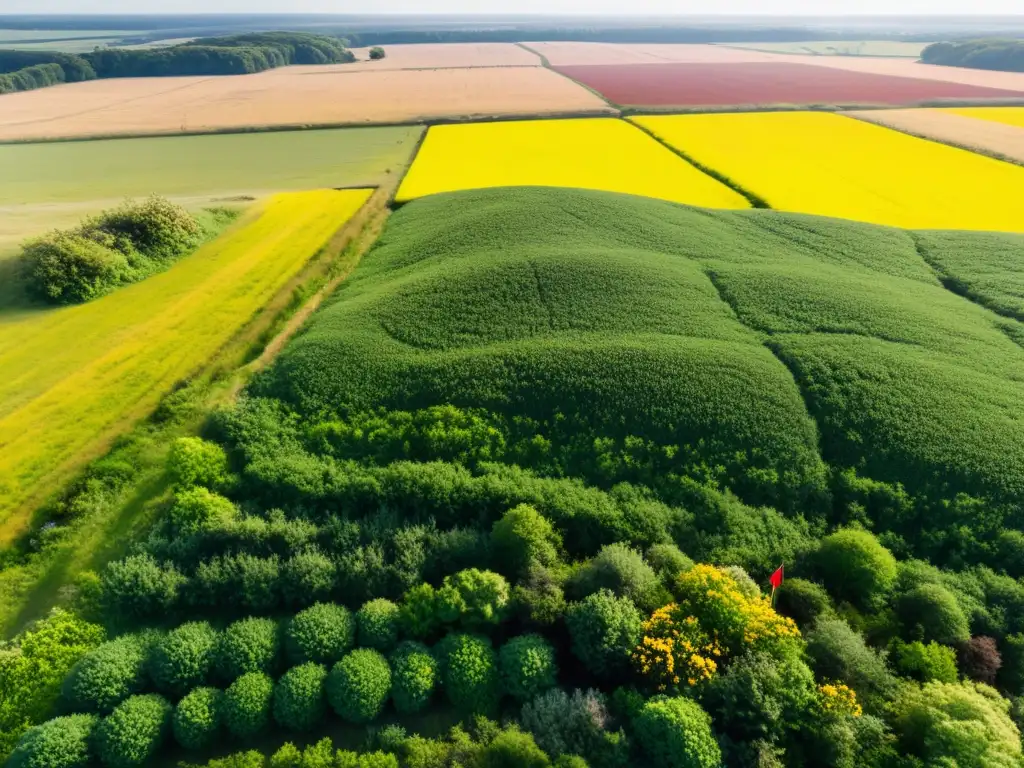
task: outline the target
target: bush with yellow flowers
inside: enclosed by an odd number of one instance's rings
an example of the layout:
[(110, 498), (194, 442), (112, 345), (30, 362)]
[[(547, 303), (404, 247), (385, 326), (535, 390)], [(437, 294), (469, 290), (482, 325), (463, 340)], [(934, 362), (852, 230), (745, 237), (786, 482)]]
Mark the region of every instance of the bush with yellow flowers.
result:
[(635, 650), (632, 657), (635, 668), (660, 692), (673, 691), (696, 686), (711, 679), (717, 673), (719, 660), (723, 654), (721, 646), (703, 630), (695, 617), (687, 615), (678, 604), (673, 603), (656, 611), (644, 624), (642, 640)]
[(828, 714), (839, 715), (846, 715), (859, 718), (863, 713), (862, 708), (858, 702), (856, 692), (843, 683), (826, 683), (818, 687), (818, 699), (821, 709)]
[(723, 569), (710, 565), (700, 564), (681, 574), (676, 581), (675, 590), (682, 615), (695, 617), (701, 629), (720, 643), (725, 652), (731, 656), (749, 651), (764, 650), (774, 653), (785, 650), (799, 641), (800, 633), (792, 619), (779, 615), (771, 606), (767, 597), (746, 595), (732, 576)]

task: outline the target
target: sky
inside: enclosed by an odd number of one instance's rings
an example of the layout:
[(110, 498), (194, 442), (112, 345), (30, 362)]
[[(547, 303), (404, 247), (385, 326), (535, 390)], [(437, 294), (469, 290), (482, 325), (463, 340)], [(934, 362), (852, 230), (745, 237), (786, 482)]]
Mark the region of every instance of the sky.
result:
[(818, 15), (865, 14), (1024, 14), (1021, 0), (824, 0), (715, 0), (714, 4), (703, 0), (434, 0), (426, 4), (423, 0), (0, 0), (0, 14), (76, 13), (365, 13), (475, 13), (629, 14), (780, 14)]

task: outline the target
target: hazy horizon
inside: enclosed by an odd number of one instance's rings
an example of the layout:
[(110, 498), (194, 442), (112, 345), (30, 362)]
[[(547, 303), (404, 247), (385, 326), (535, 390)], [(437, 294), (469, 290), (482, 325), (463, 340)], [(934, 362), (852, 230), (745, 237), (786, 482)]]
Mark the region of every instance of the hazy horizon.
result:
[(438, 0), (425, 11), (421, 0), (350, 0), (343, 2), (334, 0), (149, 0), (141, 11), (137, 0), (3, 0), (0, 14), (46, 15), (51, 14), (123, 14), (140, 15), (188, 13), (366, 14), (413, 14), (417, 15), (450, 14), (613, 15), (629, 16), (648, 15), (706, 16), (711, 15), (792, 16), (900, 16), (913, 15), (936, 16), (1022, 15), (1019, 0), (858, 0), (830, 4), (823, 10), (820, 0), (776, 0), (767, 4), (762, 0), (719, 0), (711, 14), (707, 3), (683, 0), (587, 0), (504, 0), (485, 2), (470, 0)]

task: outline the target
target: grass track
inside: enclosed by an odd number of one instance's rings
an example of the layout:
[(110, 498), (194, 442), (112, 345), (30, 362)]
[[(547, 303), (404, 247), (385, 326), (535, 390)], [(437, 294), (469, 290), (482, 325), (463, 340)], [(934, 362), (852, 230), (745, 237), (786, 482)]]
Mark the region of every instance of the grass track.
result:
[[(326, 244), (342, 224), (361, 207), (372, 193), (365, 191), (297, 193), (277, 196), (222, 237), (165, 273), (87, 305), (67, 309), (6, 327), (0, 341), (0, 367), (11, 372), (0, 394), (0, 523), (0, 542), (10, 541), (26, 526), (28, 512), (45, 497), (57, 478), (67, 475), (149, 411), (174, 384), (201, 366)], [(68, 338), (77, 340), (69, 355)]]

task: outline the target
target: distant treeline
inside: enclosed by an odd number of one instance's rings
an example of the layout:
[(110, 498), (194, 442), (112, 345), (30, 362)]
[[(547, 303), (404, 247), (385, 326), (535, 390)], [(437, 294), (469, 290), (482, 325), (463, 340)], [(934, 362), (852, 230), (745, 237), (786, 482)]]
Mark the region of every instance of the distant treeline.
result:
[(354, 57), (340, 39), (305, 33), (271, 32), (195, 40), (186, 44), (154, 49), (127, 49), (109, 48), (78, 55), (59, 53), (0, 50), (0, 93), (44, 87), (62, 82), (74, 82), (99, 78), (250, 74), (292, 64), (328, 64), (354, 61)]
[(925, 48), (921, 56), (923, 63), (1002, 71), (1024, 72), (1024, 40), (1000, 39), (982, 39), (960, 42), (945, 42), (935, 43)]

